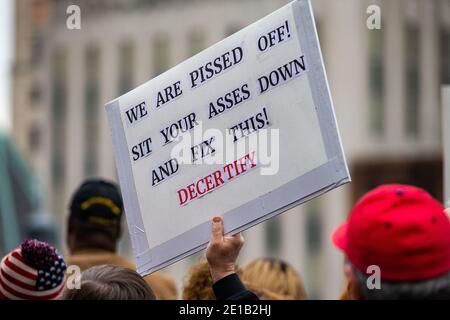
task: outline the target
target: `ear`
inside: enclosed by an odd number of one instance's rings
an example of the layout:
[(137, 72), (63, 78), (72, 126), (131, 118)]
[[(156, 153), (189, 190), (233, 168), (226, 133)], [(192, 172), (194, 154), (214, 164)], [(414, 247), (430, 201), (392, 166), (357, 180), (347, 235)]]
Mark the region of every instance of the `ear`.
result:
[(361, 291), (360, 286), (358, 279), (355, 274), (353, 268), (350, 264), (346, 263), (344, 266), (344, 273), (347, 280), (348, 286), (348, 296), (350, 300), (364, 300), (364, 296), (363, 296)]

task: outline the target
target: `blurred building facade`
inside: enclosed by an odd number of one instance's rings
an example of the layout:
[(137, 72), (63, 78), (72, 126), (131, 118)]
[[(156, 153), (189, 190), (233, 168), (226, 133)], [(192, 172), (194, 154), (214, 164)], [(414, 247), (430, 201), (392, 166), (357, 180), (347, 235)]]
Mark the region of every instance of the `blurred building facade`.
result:
[[(342, 255), (333, 248), (328, 239), (332, 230), (342, 222), (356, 199), (369, 189), (381, 183), (396, 182), (412, 183), (424, 187), (442, 200), (442, 160), (439, 97), (440, 83), (450, 83), (450, 0), (362, 0), (327, 1), (312, 0), (326, 67), (343, 142), (353, 182), (246, 232), (246, 245), (241, 256), (241, 264), (261, 256), (278, 256), (290, 262), (302, 273), (311, 298), (337, 298), (343, 286)], [(16, 0), (16, 19), (15, 56), (13, 88), (13, 136), (20, 150), (30, 162), (43, 183), (47, 206), (54, 213), (63, 237), (67, 207), (71, 194), (83, 179), (94, 175), (116, 180), (113, 152), (104, 109), (104, 104), (285, 4), (287, 0), (100, 0), (96, 1)], [(66, 26), (66, 9), (72, 3), (81, 7), (81, 30), (69, 30)], [(367, 7), (373, 4), (381, 7), (381, 30), (370, 30), (366, 27)], [(189, 258), (166, 269), (180, 280), (194, 258)], [(126, 235), (121, 248), (130, 255), (129, 244)]]

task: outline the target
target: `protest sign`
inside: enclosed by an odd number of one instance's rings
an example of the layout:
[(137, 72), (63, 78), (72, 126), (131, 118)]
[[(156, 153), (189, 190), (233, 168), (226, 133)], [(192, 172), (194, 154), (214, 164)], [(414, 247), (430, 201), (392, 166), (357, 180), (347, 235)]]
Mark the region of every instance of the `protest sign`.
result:
[(444, 187), (445, 197), (444, 201), (447, 208), (450, 208), (450, 85), (446, 85), (441, 87), (442, 105), (442, 122), (443, 133), (444, 155)]
[(239, 232), (341, 185), (350, 180), (336, 122), (311, 7), (308, 0), (294, 1), (106, 105), (124, 204), (139, 272), (144, 275), (153, 272), (204, 248), (209, 240), (211, 219), (215, 215), (223, 215), (227, 234)]

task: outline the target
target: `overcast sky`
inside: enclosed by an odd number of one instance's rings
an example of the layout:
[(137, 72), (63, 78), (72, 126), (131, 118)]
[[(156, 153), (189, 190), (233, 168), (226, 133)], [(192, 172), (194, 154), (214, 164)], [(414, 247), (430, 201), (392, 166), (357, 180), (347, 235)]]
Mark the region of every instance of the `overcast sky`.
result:
[(14, 17), (13, 12), (13, 0), (0, 0), (0, 131), (4, 131), (10, 129), (10, 105), (11, 101), (10, 86), (10, 81), (13, 44), (13, 21)]

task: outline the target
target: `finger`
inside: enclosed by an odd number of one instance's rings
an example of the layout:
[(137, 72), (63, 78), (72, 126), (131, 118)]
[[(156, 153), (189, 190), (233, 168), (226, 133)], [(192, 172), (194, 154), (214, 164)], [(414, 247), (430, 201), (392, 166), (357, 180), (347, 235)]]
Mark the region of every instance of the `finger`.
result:
[(223, 236), (223, 221), (221, 217), (215, 216), (212, 221), (212, 226), (211, 241), (213, 242), (217, 242), (222, 240)]

